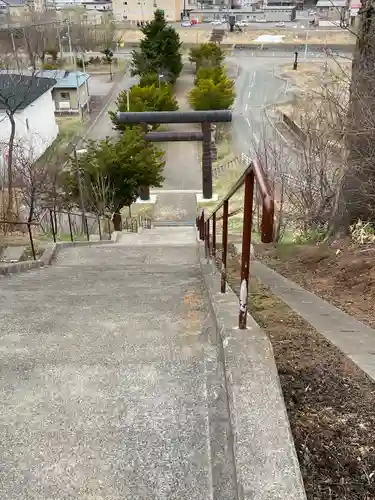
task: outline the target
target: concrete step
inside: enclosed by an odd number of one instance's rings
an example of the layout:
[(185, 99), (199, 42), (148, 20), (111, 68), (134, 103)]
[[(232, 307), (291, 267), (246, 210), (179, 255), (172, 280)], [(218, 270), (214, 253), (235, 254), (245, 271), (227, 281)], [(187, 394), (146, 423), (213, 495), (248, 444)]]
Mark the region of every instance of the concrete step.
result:
[(179, 226), (166, 226), (153, 223), (152, 229), (145, 230), (139, 233), (131, 233), (123, 232), (120, 236), (118, 243), (119, 245), (142, 246), (156, 246), (161, 245), (165, 246), (172, 245), (193, 245), (195, 248), (196, 242), (196, 232), (195, 227), (191, 226), (177, 225)]
[(171, 220), (166, 220), (162, 221), (154, 221), (152, 226), (157, 227), (168, 226), (170, 227), (185, 226), (191, 227), (191, 226), (195, 227), (196, 221), (194, 220), (187, 221)]
[(100, 246), (65, 248), (58, 254), (55, 266), (0, 280), (1, 309), (0, 324), (2, 333), (0, 355), (0, 410), (3, 431), (0, 446), (3, 470), (0, 485), (0, 498), (53, 500), (74, 499), (131, 500), (149, 498), (156, 500), (207, 500), (211, 498), (211, 461), (208, 432), (207, 379), (205, 371), (204, 322), (209, 313), (208, 301), (203, 289), (195, 244), (172, 246), (168, 245), (133, 247), (109, 244)]

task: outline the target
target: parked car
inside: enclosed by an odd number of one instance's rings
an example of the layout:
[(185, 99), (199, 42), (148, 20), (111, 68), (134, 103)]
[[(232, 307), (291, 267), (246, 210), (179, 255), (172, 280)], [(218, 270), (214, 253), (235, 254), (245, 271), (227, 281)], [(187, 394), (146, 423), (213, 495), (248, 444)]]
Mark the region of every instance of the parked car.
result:
[(237, 22), (236, 25), (240, 27), (245, 27), (249, 26), (249, 22), (245, 20), (241, 20)]
[(257, 19), (256, 22), (259, 23), (266, 23), (267, 22), (266, 19)]
[(221, 25), (222, 23), (222, 21), (217, 19), (215, 21), (214, 19), (211, 23), (211, 25)]
[(279, 27), (285, 27), (285, 23), (283, 22), (279, 22), (274, 26)]
[(186, 20), (184, 21), (182, 21), (181, 24), (182, 27), (191, 27), (192, 25), (192, 23), (190, 21)]

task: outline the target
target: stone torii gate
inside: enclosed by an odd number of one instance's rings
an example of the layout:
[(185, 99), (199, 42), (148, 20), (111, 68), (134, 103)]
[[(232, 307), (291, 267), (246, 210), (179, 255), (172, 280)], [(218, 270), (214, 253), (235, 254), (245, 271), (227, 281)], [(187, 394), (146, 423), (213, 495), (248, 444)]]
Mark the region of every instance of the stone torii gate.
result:
[[(185, 123), (201, 123), (201, 131), (172, 132), (149, 132), (145, 134), (145, 139), (152, 142), (182, 141), (202, 141), (202, 179), (203, 197), (206, 199), (212, 199), (212, 167), (211, 144), (211, 123), (228, 122), (232, 122), (232, 112), (229, 110), (214, 110), (210, 111), (171, 111), (149, 112), (119, 112), (116, 119), (119, 123), (131, 125), (143, 125), (146, 129), (147, 125), (158, 124)], [(141, 198), (145, 200), (149, 199), (149, 187), (141, 193)]]

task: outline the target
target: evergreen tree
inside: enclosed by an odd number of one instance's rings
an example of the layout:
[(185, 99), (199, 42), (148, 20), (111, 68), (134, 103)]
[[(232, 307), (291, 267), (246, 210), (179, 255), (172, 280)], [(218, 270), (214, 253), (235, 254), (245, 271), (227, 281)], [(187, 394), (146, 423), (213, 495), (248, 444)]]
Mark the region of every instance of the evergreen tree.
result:
[[(108, 138), (98, 142), (90, 141), (87, 145), (85, 154), (79, 156), (78, 165), (80, 177), (84, 186), (85, 205), (90, 210), (97, 211), (95, 190), (99, 178), (109, 191), (107, 198), (108, 202), (105, 209), (119, 215), (122, 207), (128, 206), (136, 200), (141, 186), (158, 187), (162, 186), (164, 165), (163, 154), (153, 144), (145, 140), (144, 133), (140, 127), (135, 127), (122, 134), (116, 141)], [(72, 162), (72, 168), (65, 173), (64, 183), (66, 199), (74, 203), (79, 203), (79, 189), (75, 162)], [(117, 217), (121, 223), (121, 216)]]
[(129, 102), (129, 110), (133, 112), (158, 111), (174, 111), (178, 109), (178, 104), (176, 99), (173, 94), (172, 89), (170, 85), (161, 84), (160, 87), (153, 84), (154, 85), (147, 86), (133, 85), (129, 91), (129, 99), (126, 91), (121, 92), (118, 97), (116, 103), (117, 108), (116, 112), (110, 111), (109, 114), (112, 121), (116, 129), (122, 131), (127, 129), (130, 125), (121, 124), (117, 122), (117, 112), (126, 112)]
[(144, 37), (141, 42), (140, 47), (140, 51), (133, 51), (132, 68), (133, 75), (139, 74), (142, 77), (147, 74), (156, 72), (163, 75), (163, 80), (173, 83), (176, 81), (182, 70), (181, 45), (179, 36), (175, 29), (167, 25), (163, 12), (161, 10), (157, 10), (154, 15), (154, 19), (141, 28)]

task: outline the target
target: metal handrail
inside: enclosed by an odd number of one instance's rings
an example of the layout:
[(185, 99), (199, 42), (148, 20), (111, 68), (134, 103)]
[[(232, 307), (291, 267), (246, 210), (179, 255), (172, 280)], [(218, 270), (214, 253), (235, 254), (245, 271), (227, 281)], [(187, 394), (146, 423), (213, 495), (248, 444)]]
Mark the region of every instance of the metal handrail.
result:
[[(241, 280), (239, 304), (239, 329), (245, 329), (247, 320), (249, 284), (249, 275), (252, 225), (254, 209), (253, 205), (254, 197), (257, 204), (260, 200), (262, 204), (261, 241), (267, 243), (273, 242), (274, 210), (274, 200), (269, 188), (265, 174), (261, 166), (257, 161), (253, 160), (225, 196), (207, 217), (203, 210), (196, 223), (200, 239), (205, 242), (205, 251), (208, 261), (212, 256), (215, 263), (216, 249), (216, 222), (222, 219), (223, 223), (222, 232), (221, 277), (221, 293), (226, 293), (226, 287), (228, 243), (228, 221), (229, 217), (243, 210), (243, 230), (241, 260)], [(229, 201), (232, 197), (244, 184), (244, 202), (242, 208), (229, 213)], [(216, 213), (223, 207), (223, 215), (219, 218)], [(255, 185), (258, 189), (261, 196), (255, 196)], [(212, 225), (212, 239), (209, 231)]]
[(0, 220), (0, 225), (2, 224), (17, 225), (25, 225), (27, 226), (30, 242), (31, 249), (33, 258), (33, 260), (36, 260), (36, 255), (34, 243), (31, 228), (31, 226), (38, 226), (40, 222), (30, 221), (22, 221), (4, 220)]

